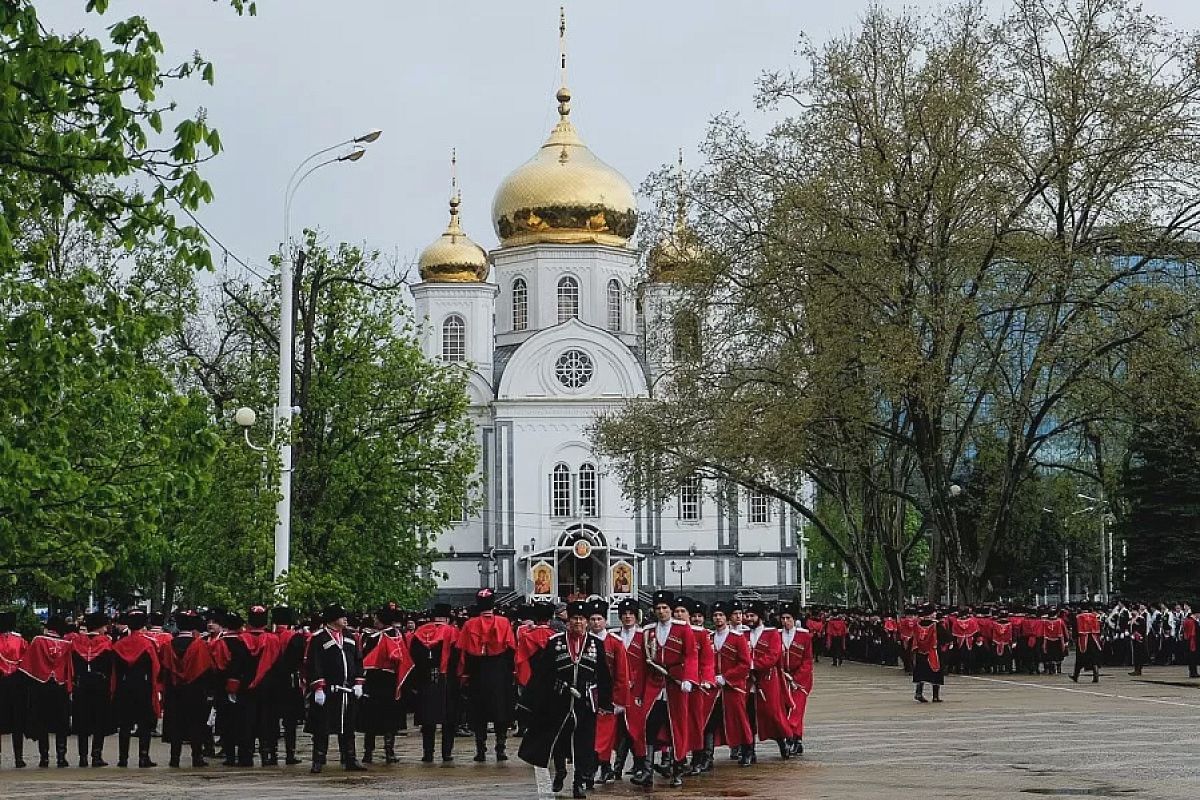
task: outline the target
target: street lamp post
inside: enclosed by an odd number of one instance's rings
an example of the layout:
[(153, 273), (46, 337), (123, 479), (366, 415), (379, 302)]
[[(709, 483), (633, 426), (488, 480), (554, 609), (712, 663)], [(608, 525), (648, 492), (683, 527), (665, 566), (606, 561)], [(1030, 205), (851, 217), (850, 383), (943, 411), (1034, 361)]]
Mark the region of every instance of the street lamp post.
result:
[(801, 605), (806, 608), (808, 604), (809, 584), (807, 574), (807, 544), (809, 540), (807, 536), (802, 532), (799, 537), (799, 555), (800, 583)]
[(679, 575), (680, 589), (682, 591), (684, 587), (684, 575), (692, 570), (693, 563), (690, 559), (682, 563), (679, 563), (673, 560), (670, 563), (670, 569)]
[[(293, 415), (297, 410), (292, 404), (293, 338), (293, 267), (290, 244), (290, 213), (292, 200), (300, 186), (312, 173), (330, 164), (359, 161), (367, 151), (361, 145), (376, 141), (383, 132), (379, 128), (319, 150), (302, 161), (293, 172), (285, 189), (284, 214), (284, 237), (280, 262), (280, 316), (278, 389), (276, 413), (270, 442), (271, 446), (282, 435), (280, 447), (280, 481), (274, 540), (274, 576), (277, 582), (288, 570), (290, 565), (290, 519), (292, 452), (290, 429)], [(241, 408), (235, 413), (235, 420), (243, 427), (246, 443), (255, 450), (263, 450), (250, 441), (249, 428), (256, 422), (253, 409)], [(352, 151), (320, 161), (301, 174), (301, 170), (321, 156), (349, 145), (354, 145)]]
[(492, 576), (496, 574), (499, 569), (495, 553), (494, 547), (478, 562), (477, 567), (484, 585), (482, 588), (489, 588), (492, 584)]
[(1103, 486), (1101, 486), (1098, 498), (1079, 493), (1077, 497), (1095, 504), (1093, 508), (1085, 509), (1083, 511), (1099, 510), (1099, 526), (1102, 574), (1101, 591), (1102, 602), (1108, 603), (1112, 586), (1112, 544), (1107, 529), (1107, 520), (1108, 514), (1105, 507), (1106, 502), (1104, 498)]

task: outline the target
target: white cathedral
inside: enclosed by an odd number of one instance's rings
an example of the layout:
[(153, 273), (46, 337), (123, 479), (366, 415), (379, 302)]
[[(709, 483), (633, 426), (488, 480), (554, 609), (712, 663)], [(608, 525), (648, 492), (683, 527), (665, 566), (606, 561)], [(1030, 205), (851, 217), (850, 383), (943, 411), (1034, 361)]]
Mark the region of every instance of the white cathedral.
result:
[(679, 348), (670, 329), (671, 268), (684, 251), (678, 241), (654, 249), (647, 279), (630, 241), (637, 223), (636, 201), (630, 182), (591, 153), (569, 119), (571, 94), (564, 85), (556, 94), (560, 119), (541, 148), (502, 182), (495, 195), (491, 214), (500, 245), (488, 254), (464, 233), (459, 222), (459, 196), (453, 192), (448, 229), (419, 255), (420, 282), (411, 288), (425, 355), (466, 368), (480, 455), (481, 509), (438, 537), (434, 574), (441, 578), (438, 598), (462, 603), (483, 586), (493, 586), (502, 597), (559, 600), (596, 594), (616, 600), (658, 587), (684, 588), (688, 595), (711, 599), (745, 589), (789, 597), (800, 584), (797, 544), (802, 523), (777, 502), (759, 494), (694, 481), (664, 503), (648, 505), (631, 502), (588, 441), (587, 430), (597, 414), (615, 411), (631, 400), (648, 397)]

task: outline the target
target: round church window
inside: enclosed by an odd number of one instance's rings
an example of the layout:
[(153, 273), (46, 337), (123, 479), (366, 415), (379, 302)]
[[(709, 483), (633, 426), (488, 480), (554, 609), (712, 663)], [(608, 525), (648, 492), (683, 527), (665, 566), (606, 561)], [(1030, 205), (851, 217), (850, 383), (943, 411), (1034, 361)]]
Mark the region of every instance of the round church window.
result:
[(590, 357), (583, 351), (576, 349), (566, 351), (559, 356), (555, 364), (555, 375), (559, 382), (568, 388), (577, 389), (588, 383), (594, 373), (594, 366)]

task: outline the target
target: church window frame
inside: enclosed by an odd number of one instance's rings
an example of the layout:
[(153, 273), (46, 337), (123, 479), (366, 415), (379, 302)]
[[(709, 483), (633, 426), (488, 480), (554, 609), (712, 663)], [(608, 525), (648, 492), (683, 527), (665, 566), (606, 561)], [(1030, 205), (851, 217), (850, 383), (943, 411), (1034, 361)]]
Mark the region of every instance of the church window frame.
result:
[(558, 323), (563, 323), (573, 319), (578, 319), (580, 315), (580, 290), (579, 281), (573, 276), (568, 275), (559, 279), (556, 290)]
[(747, 491), (747, 518), (749, 523), (756, 524), (767, 524), (771, 522), (771, 504), (766, 493), (751, 489)]
[(523, 331), (528, 329), (528, 288), (524, 277), (516, 277), (512, 284), (512, 330), (517, 331)]
[(566, 518), (572, 516), (572, 484), (570, 468), (567, 464), (560, 462), (553, 467), (550, 477), (550, 515), (554, 518)]
[(446, 363), (466, 363), (466, 323), (462, 316), (457, 314), (451, 314), (443, 320), (442, 327), (441, 360)]
[(702, 494), (703, 490), (702, 479), (699, 475), (693, 475), (684, 479), (678, 489), (678, 520), (683, 521), (700, 521), (702, 517)]
[(684, 310), (677, 313), (673, 319), (672, 328), (672, 359), (677, 362), (694, 361), (699, 358), (701, 347), (701, 328), (699, 319), (693, 312)]
[(619, 280), (614, 278), (608, 281), (606, 293), (607, 301), (607, 313), (608, 331), (613, 332), (621, 332), (623, 323), (623, 288)]
[(577, 474), (577, 490), (578, 512), (579, 517), (594, 518), (599, 516), (599, 487), (598, 472), (595, 464), (586, 462), (581, 465)]

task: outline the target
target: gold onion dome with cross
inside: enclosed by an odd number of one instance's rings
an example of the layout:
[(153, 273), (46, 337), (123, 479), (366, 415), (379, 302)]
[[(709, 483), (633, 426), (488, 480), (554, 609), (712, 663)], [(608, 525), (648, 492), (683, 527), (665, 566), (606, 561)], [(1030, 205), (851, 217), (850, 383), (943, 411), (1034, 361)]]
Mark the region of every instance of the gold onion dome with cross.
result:
[[(556, 95), (560, 118), (546, 141), (533, 157), (506, 177), (497, 189), (492, 208), (492, 219), (502, 248), (538, 243), (597, 244), (624, 246), (634, 233), (637, 223), (637, 208), (632, 186), (620, 173), (597, 158), (584, 143), (570, 120), (571, 94), (565, 83), (565, 48), (562, 53), (563, 82)], [(565, 23), (560, 21), (560, 44), (565, 34)]]
[[(461, 198), (455, 177), (449, 206), (450, 218), (447, 228), (440, 237), (422, 251), (418, 263), (421, 281), (455, 283), (482, 282), (488, 277), (489, 265), (485, 251), (465, 234), (460, 225), (459, 214)], [(457, 161), (452, 156), (452, 165)]]

